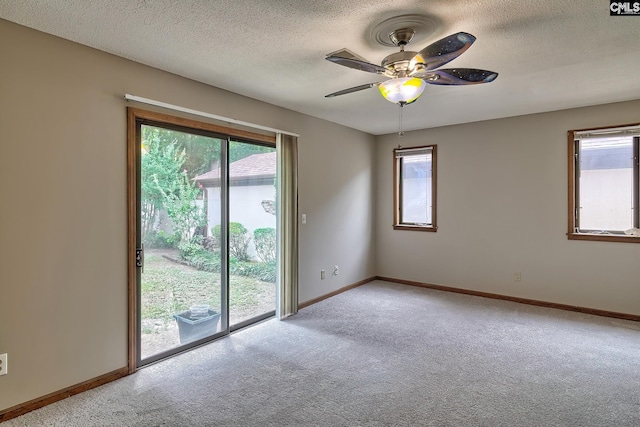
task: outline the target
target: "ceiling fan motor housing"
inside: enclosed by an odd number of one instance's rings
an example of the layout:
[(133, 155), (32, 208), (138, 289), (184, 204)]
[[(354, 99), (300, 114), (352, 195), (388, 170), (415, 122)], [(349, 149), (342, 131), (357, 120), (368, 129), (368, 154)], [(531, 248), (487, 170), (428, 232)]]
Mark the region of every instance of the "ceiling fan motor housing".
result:
[(392, 76), (404, 77), (407, 74), (413, 71), (411, 61), (417, 54), (417, 52), (409, 51), (401, 51), (389, 55), (382, 60), (381, 65), (390, 71)]
[(415, 63), (411, 63), (411, 61), (417, 54), (417, 52), (409, 51), (405, 51), (404, 47), (410, 43), (416, 34), (415, 30), (411, 28), (401, 28), (393, 31), (389, 34), (389, 38), (396, 46), (400, 47), (401, 51), (389, 55), (382, 60), (381, 65), (391, 72), (388, 74), (392, 77), (406, 77), (410, 72), (414, 71)]

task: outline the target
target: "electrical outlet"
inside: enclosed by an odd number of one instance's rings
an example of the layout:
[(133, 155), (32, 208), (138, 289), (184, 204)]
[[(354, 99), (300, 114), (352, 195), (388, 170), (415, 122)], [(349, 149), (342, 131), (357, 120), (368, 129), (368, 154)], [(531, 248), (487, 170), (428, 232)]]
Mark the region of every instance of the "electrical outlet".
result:
[(522, 280), (521, 272), (515, 272), (513, 278), (514, 281), (519, 282)]
[(1, 375), (5, 375), (8, 373), (7, 362), (8, 357), (7, 353), (0, 355), (0, 377)]
[(325, 279), (326, 275), (325, 270), (321, 270), (320, 273), (320, 277), (323, 281)]
[(339, 273), (339, 268), (336, 264), (336, 266), (334, 266), (334, 271), (333, 273), (336, 277)]

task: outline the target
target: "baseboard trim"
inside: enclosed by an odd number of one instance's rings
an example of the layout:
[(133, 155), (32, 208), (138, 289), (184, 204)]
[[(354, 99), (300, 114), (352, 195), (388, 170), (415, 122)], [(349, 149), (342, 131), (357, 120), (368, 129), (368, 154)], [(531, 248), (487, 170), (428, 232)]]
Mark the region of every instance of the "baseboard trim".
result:
[(376, 276), (377, 280), (392, 282), (407, 285), (443, 291), (494, 299), (503, 300), (524, 304), (538, 306), (582, 313), (606, 317), (635, 321), (640, 321), (640, 315), (629, 314), (590, 308), (543, 301), (510, 296), (445, 286), (380, 276)]
[(53, 403), (116, 380), (129, 375), (129, 371), (127, 366), (92, 379), (49, 394), (15, 406), (4, 410), (0, 411), (0, 422), (6, 421), (13, 418), (20, 416)]
[[(485, 292), (445, 286), (382, 276), (373, 276), (341, 288), (337, 290), (299, 304), (299, 310), (375, 280), (379, 280), (441, 291), (456, 293), (514, 302), (524, 304), (577, 312), (594, 315), (640, 322), (640, 315), (630, 314), (542, 301)], [(129, 369), (125, 367), (103, 375), (32, 400), (0, 411), (0, 423), (72, 396), (122, 378), (130, 374)]]
[(374, 276), (362, 280), (329, 293), (313, 299), (304, 302), (299, 304), (298, 307), (300, 309), (304, 308), (339, 294), (355, 288), (372, 281), (378, 278)]

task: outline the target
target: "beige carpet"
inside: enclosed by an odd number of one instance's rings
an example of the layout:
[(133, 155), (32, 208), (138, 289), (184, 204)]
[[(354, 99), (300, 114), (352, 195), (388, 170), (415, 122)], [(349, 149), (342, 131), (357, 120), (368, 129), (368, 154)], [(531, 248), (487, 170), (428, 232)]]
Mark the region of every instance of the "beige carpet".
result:
[(146, 368), (136, 374), (6, 422), (6, 426), (502, 426), (640, 426), (640, 323), (612, 319), (375, 281), (301, 310), (299, 314), (285, 321), (270, 320), (180, 356)]

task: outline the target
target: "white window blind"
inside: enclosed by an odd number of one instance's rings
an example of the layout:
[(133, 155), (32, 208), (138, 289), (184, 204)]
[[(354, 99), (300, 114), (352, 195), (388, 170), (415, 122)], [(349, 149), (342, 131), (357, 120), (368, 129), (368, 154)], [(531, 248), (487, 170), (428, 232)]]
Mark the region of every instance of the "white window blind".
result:
[(575, 132), (574, 137), (577, 140), (602, 139), (605, 138), (634, 137), (640, 136), (640, 125), (636, 125), (632, 126), (604, 129), (591, 130)]
[(404, 149), (396, 149), (395, 152), (395, 157), (397, 158), (401, 158), (409, 156), (423, 155), (427, 155), (432, 153), (433, 149), (431, 148), (408, 148)]

